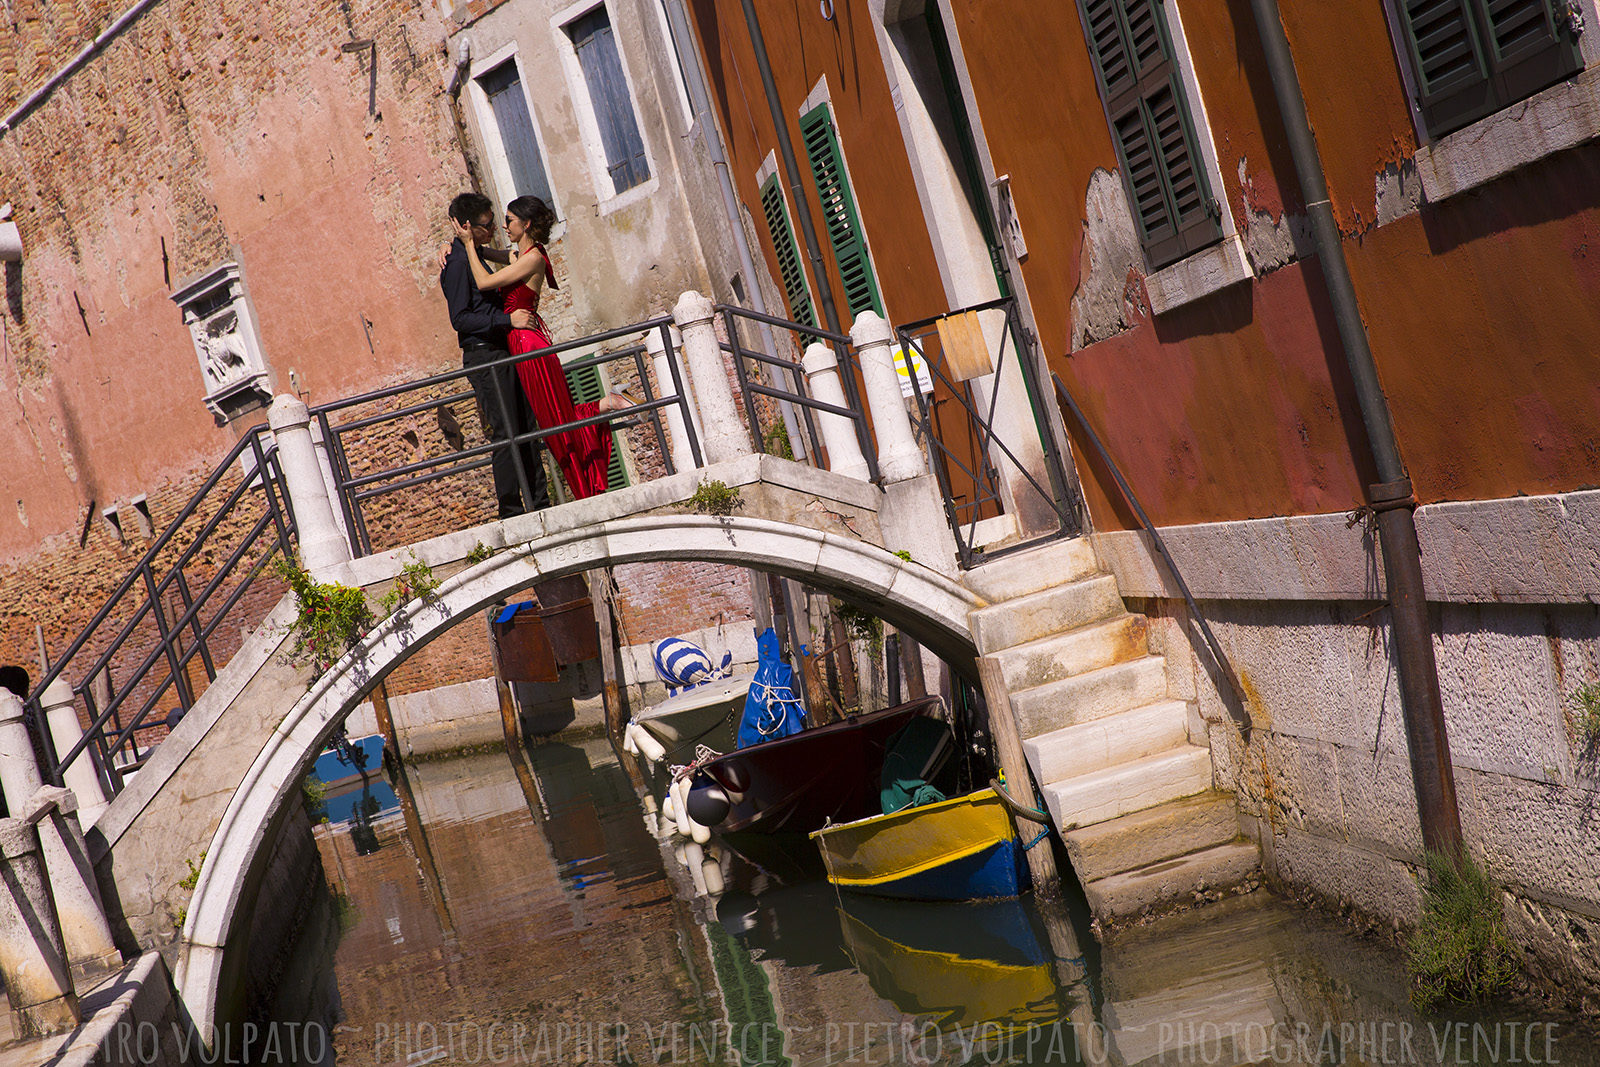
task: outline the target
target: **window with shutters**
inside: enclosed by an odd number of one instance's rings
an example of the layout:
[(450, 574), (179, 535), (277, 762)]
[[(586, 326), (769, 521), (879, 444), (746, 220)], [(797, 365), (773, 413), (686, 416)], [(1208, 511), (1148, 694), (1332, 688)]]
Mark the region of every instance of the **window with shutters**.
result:
[(1416, 105), (1429, 137), (1441, 137), (1523, 99), (1583, 69), (1574, 22), (1574, 11), (1569, 0), (1392, 0), (1413, 83)]
[(474, 78), (475, 94), (491, 171), (502, 202), (522, 195), (535, 195), (556, 206), (516, 55), (492, 57), (489, 67)]
[(566, 24), (565, 29), (572, 44), (603, 154), (604, 166), (614, 195), (639, 186), (651, 175), (636, 114), (611, 21), (603, 4)]
[[(566, 374), (570, 393), (575, 404), (599, 402), (605, 395), (607, 391), (598, 366), (589, 366), (584, 368), (567, 369)], [(620, 431), (612, 431), (612, 448), (611, 461), (608, 467), (608, 489), (613, 490), (627, 486), (629, 482), (623, 457), (623, 439)]]
[(787, 302), (791, 321), (814, 327), (816, 322), (811, 296), (793, 230), (786, 200), (777, 176), (773, 174), (760, 186), (760, 203), (778, 264), (780, 276)]
[(1150, 266), (1156, 270), (1223, 239), (1219, 206), (1214, 197), (1198, 147), (1181, 74), (1175, 61), (1171, 35), (1159, 0), (1077, 0), (1136, 226)]
[(801, 133), (821, 207), (826, 231), (843, 284), (845, 302), (852, 318), (869, 309), (881, 315), (884, 311), (865, 236), (856, 207), (830, 107), (825, 103), (808, 110), (800, 120)]

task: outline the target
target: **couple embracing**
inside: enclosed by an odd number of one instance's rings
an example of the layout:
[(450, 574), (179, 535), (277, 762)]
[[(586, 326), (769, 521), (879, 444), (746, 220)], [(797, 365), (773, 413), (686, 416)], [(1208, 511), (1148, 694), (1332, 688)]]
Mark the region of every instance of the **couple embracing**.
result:
[[(546, 429), (631, 406), (633, 400), (620, 391), (609, 393), (601, 401), (574, 405), (559, 356), (547, 350), (552, 343), (538, 309), (543, 287), (559, 288), (544, 246), (557, 217), (541, 198), (522, 195), (508, 204), (504, 220), (513, 247), (508, 254), (491, 248), (495, 227), (493, 204), (484, 196), (468, 192), (453, 198), (448, 211), (455, 235), (442, 262), (440, 282), (463, 353), (463, 365), (470, 369), (523, 353), (541, 353), (515, 364), (477, 371), (468, 376), (488, 438), (496, 444), (535, 429)], [(545, 437), (574, 496), (579, 499), (606, 491), (612, 444), (610, 429), (602, 422)], [(522, 514), (525, 510), (511, 450), (502, 448), (493, 453), (492, 468), (500, 519)], [(537, 441), (520, 445), (534, 510), (548, 505), (549, 498)], [(493, 260), (499, 269), (486, 267), (485, 259)]]

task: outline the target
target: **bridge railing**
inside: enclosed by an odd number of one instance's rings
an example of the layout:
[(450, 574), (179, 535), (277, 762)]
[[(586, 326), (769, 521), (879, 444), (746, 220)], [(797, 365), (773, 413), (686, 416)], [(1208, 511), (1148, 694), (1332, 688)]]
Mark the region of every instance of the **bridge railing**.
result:
[[(735, 305), (717, 305), (716, 310), (723, 318), (726, 339), (721, 345), (732, 359), (756, 450), (772, 454), (772, 434), (763, 428), (757, 404), (760, 396), (776, 400), (791, 447), (790, 458), (808, 460), (815, 466), (826, 452), (817, 425), (817, 413), (831, 414), (848, 420), (871, 481), (880, 481), (876, 453), (858, 383), (860, 368), (849, 336), (777, 318)], [(740, 322), (750, 322), (768, 330), (776, 328), (793, 334), (797, 344), (807, 338), (831, 349), (840, 369), (840, 383), (846, 403), (840, 406), (817, 398), (809, 387), (804, 362), (776, 355), (777, 345), (754, 346), (740, 340)], [(773, 380), (787, 383), (787, 388), (752, 377), (746, 361), (768, 369)], [(803, 427), (802, 448), (794, 447), (793, 437)]]
[[(928, 451), (963, 568), (1053, 539), (1077, 535), (1079, 525), (1062, 458), (1044, 405), (1049, 394), (1039, 384), (1015, 297), (1005, 297), (896, 327), (895, 336), (914, 402), (917, 437)], [(1010, 513), (1024, 528), (996, 549), (985, 549), (979, 542), (978, 523)], [(1025, 405), (1027, 418), (1018, 418), (1017, 408)], [(1008, 395), (1021, 404), (1005, 404)]]
[[(39, 682), (27, 702), (44, 772), (51, 781), (74, 788), (87, 811), (115, 795), (165, 734), (174, 715), (186, 714), (287, 589), (269, 564), (294, 550), (298, 530), (272, 432), (260, 425), (245, 433), (183, 506)], [(531, 482), (515, 443), (541, 441), (582, 426), (615, 423), (632, 434), (633, 469), (645, 479), (705, 465), (695, 397), (672, 317), (664, 316), (552, 346), (551, 354), (605, 348), (564, 363), (571, 379), (605, 368), (611, 385), (637, 389), (636, 407), (520, 434), (508, 441), (468, 443), (479, 437), (468, 375), (528, 359), (526, 354), (375, 390), (310, 408), (323, 474), (353, 556), (358, 556), (489, 520), (496, 512), (486, 468), (498, 449), (511, 449), (525, 494)], [(831, 417), (848, 421), (873, 478), (877, 473), (848, 338), (726, 305), (715, 309), (726, 334), (715, 342), (731, 358), (753, 447), (772, 451), (771, 429), (789, 408), (803, 439), (795, 453), (816, 464), (826, 448), (816, 420)], [(802, 365), (784, 354), (809, 342), (831, 345), (841, 366), (846, 399), (839, 405), (814, 396)], [(489, 375), (502, 416), (522, 396), (501, 394)], [(740, 324), (758, 325), (766, 336), (756, 343), (741, 337)]]
[[(27, 707), (45, 775), (54, 783), (71, 785), (85, 809), (93, 809), (122, 788), (124, 775), (134, 772), (166, 731), (172, 714), (185, 714), (282, 594), (282, 586), (267, 569), (272, 560), (288, 554), (295, 525), (270, 433), (258, 426), (245, 434), (188, 500), (61, 655), (56, 657), (30, 694)], [(80, 703), (90, 723), (81, 730)]]

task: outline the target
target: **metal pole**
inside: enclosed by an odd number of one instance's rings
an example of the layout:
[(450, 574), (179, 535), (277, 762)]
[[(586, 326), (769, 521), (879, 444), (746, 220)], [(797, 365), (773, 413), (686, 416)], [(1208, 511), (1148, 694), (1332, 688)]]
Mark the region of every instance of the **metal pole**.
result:
[(800, 183), (800, 173), (783, 111), (780, 103), (762, 33), (753, 0), (742, 0), (742, 6), (755, 57), (761, 77), (764, 93), (771, 112), (783, 165), (815, 280), (826, 326), (832, 333), (842, 332), (832, 294), (831, 283), (826, 272), (809, 206)]
[(1414, 514), (1416, 504), (1394, 432), (1390, 410), (1381, 387), (1331, 207), (1320, 157), (1276, 0), (1251, 0), (1251, 6), (1308, 212), (1325, 283), (1380, 481), (1367, 489), (1382, 549), (1405, 724), (1424, 847), (1454, 856), (1461, 850), (1461, 829), (1426, 600)]

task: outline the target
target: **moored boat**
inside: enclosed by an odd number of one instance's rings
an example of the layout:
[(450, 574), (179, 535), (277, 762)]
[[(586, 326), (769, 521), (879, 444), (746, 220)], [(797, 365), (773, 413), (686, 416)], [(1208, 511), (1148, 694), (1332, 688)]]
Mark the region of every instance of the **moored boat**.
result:
[[(649, 707), (634, 717), (628, 728), (634, 747), (651, 761), (666, 764), (685, 764), (693, 760), (698, 744), (721, 752), (732, 748), (739, 711), (743, 706), (753, 675), (746, 673), (702, 683)], [(635, 730), (642, 731), (655, 745), (641, 739)]]
[[(719, 832), (805, 833), (837, 821), (855, 820), (881, 810), (879, 781), (889, 744), (912, 720), (922, 716), (936, 717), (943, 704), (934, 695), (735, 750), (703, 765), (696, 776), (696, 789), (716, 787), (727, 797), (727, 814), (710, 824)], [(932, 781), (954, 758), (954, 744), (945, 744), (929, 754), (922, 778)]]
[(822, 828), (810, 834), (820, 850), (829, 881), (841, 888), (874, 895), (922, 900), (976, 900), (1017, 896), (1028, 886), (1024, 853), (1010, 813), (994, 789), (983, 789), (967, 795)]

